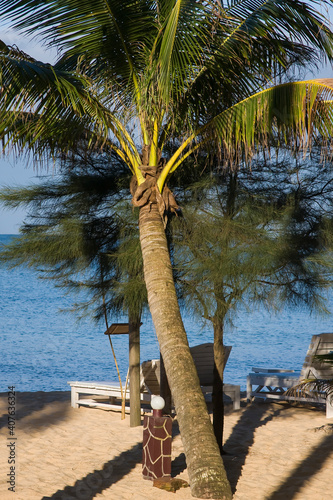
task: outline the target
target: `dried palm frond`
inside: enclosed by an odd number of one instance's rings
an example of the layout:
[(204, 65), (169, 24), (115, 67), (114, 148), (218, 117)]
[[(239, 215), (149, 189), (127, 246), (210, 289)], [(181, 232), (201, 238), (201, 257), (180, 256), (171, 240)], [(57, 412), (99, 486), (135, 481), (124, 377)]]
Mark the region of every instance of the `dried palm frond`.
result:
[(304, 379), (298, 384), (287, 390), (285, 394), (290, 397), (300, 398), (304, 398), (308, 397), (321, 399), (325, 394), (326, 397), (333, 396), (333, 379)]

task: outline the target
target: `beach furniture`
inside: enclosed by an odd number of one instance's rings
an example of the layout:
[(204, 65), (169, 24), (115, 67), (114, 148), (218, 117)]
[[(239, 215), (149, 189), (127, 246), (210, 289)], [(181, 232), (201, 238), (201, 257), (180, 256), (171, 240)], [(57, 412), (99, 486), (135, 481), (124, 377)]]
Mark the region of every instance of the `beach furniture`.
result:
[[(205, 396), (206, 401), (211, 401), (213, 388), (214, 353), (213, 343), (205, 343), (190, 348), (191, 353), (196, 367), (201, 387), (202, 390)], [(231, 398), (235, 410), (240, 408), (240, 385), (224, 384), (223, 389), (225, 395)], [(225, 353), (224, 366), (226, 365), (232, 348), (232, 346), (225, 346)]]
[(299, 371), (282, 369), (266, 368), (252, 368), (252, 372), (247, 377), (247, 400), (249, 401), (253, 398), (257, 398), (283, 400), (288, 400), (302, 402), (318, 402), (326, 404), (326, 418), (333, 418), (333, 396), (327, 398), (325, 393), (308, 397), (295, 395), (287, 395), (286, 391), (292, 388), (305, 379), (333, 379), (333, 366), (314, 359), (314, 356), (328, 353), (333, 351), (333, 333), (324, 333), (317, 335), (313, 335), (305, 359), (302, 369)]
[[(80, 406), (86, 406), (107, 409), (120, 409), (120, 405), (116, 403), (121, 399), (120, 383), (110, 381), (68, 381), (71, 388), (71, 406), (77, 408)], [(159, 395), (160, 381), (160, 360), (150, 360), (142, 363), (140, 367), (140, 398), (143, 403), (150, 403), (152, 395)], [(129, 387), (127, 387), (126, 394), (126, 400), (130, 400)], [(125, 410), (129, 411), (129, 407), (125, 406)], [(124, 392), (125, 387), (122, 388)]]
[[(120, 409), (119, 400), (121, 400), (121, 392), (119, 383), (108, 381), (68, 381), (71, 388), (71, 406), (77, 408), (80, 406), (86, 406), (107, 409)], [(213, 374), (214, 362), (213, 343), (205, 343), (190, 348), (198, 374), (201, 387), (207, 401), (211, 399), (213, 387)], [(160, 395), (160, 360), (154, 359), (155, 360), (144, 361), (140, 367), (140, 399), (143, 404), (149, 404), (153, 395)], [(240, 385), (224, 384), (224, 394), (232, 399), (234, 409), (240, 409)], [(226, 351), (225, 362), (226, 363), (231, 351), (231, 346), (225, 346)], [(129, 388), (127, 388), (126, 395), (126, 400), (129, 400)], [(125, 405), (125, 410), (129, 412), (129, 407)]]

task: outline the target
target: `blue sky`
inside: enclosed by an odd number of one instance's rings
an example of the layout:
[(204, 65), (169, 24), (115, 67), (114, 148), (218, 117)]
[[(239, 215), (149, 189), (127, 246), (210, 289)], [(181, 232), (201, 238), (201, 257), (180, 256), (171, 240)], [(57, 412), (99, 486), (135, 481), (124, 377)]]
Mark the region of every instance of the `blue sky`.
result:
[[(49, 172), (37, 172), (33, 167), (31, 163), (24, 159), (16, 158), (14, 154), (6, 156), (0, 156), (0, 188), (7, 186), (26, 186), (38, 181), (38, 174), (45, 175)], [(27, 53), (44, 62), (53, 62), (55, 59), (55, 52), (47, 51), (39, 43), (29, 40), (18, 34), (14, 31), (0, 24), (0, 39), (10, 45), (16, 45)], [(5, 210), (0, 206), (0, 234), (17, 234), (20, 226), (26, 214), (25, 209), (9, 210)]]
[[(38, 181), (38, 172), (35, 171), (32, 166), (22, 159), (16, 159), (13, 154), (8, 157), (0, 156), (0, 189), (5, 186), (25, 186)], [(47, 62), (53, 62), (55, 58), (55, 52), (45, 51), (41, 44), (29, 40), (19, 35), (14, 31), (0, 23), (0, 39), (11, 45), (16, 45), (23, 50), (37, 59)], [(11, 210), (5, 210), (0, 206), (0, 234), (17, 234), (20, 226), (27, 212), (23, 209)], [(321, 70), (319, 74), (311, 75), (313, 74), (306, 75), (306, 78), (319, 77), (333, 77), (333, 71), (331, 67), (326, 67)], [(44, 177), (47, 172), (40, 172)]]

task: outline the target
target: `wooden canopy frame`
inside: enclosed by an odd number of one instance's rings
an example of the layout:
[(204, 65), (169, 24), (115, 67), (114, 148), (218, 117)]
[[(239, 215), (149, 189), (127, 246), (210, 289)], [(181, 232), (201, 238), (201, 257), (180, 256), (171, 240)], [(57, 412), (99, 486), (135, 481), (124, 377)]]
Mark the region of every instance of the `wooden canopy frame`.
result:
[(131, 327), (130, 323), (112, 323), (103, 334), (108, 335), (112, 349), (111, 335), (129, 335), (129, 377), (131, 381), (130, 386), (130, 427), (141, 425), (141, 413), (140, 390), (140, 331), (141, 323)]

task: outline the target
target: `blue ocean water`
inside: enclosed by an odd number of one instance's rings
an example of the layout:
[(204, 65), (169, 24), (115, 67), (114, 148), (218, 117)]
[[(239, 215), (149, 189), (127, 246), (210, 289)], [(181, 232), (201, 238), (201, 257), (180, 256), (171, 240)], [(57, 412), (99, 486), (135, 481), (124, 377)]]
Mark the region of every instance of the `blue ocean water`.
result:
[[(104, 333), (105, 326), (95, 324), (87, 319), (78, 322), (74, 314), (60, 311), (70, 307), (76, 298), (67, 294), (47, 280), (40, 279), (36, 273), (30, 269), (23, 267), (10, 270), (0, 265), (0, 392), (6, 391), (8, 385), (15, 385), (17, 391), (40, 391), (69, 390), (68, 380), (118, 380), (108, 338)], [(225, 332), (225, 343), (233, 346), (225, 371), (225, 382), (239, 384), (244, 391), (246, 385), (246, 377), (253, 366), (265, 366), (300, 369), (312, 334), (333, 331), (333, 316), (320, 317), (310, 314), (306, 309), (287, 309), (276, 315), (261, 309), (250, 312), (241, 309), (234, 321), (234, 326)], [(141, 328), (141, 360), (159, 357), (159, 349), (151, 318), (147, 314)], [(190, 345), (213, 341), (213, 332), (209, 324), (204, 325), (198, 320), (183, 313), (183, 317)], [(128, 336), (122, 335), (112, 337), (122, 377), (126, 377), (128, 366)], [(0, 234), (0, 244), (8, 241), (11, 236)], [(329, 298), (329, 307), (333, 312), (333, 292)], [(125, 318), (111, 318), (111, 322), (126, 321)]]

